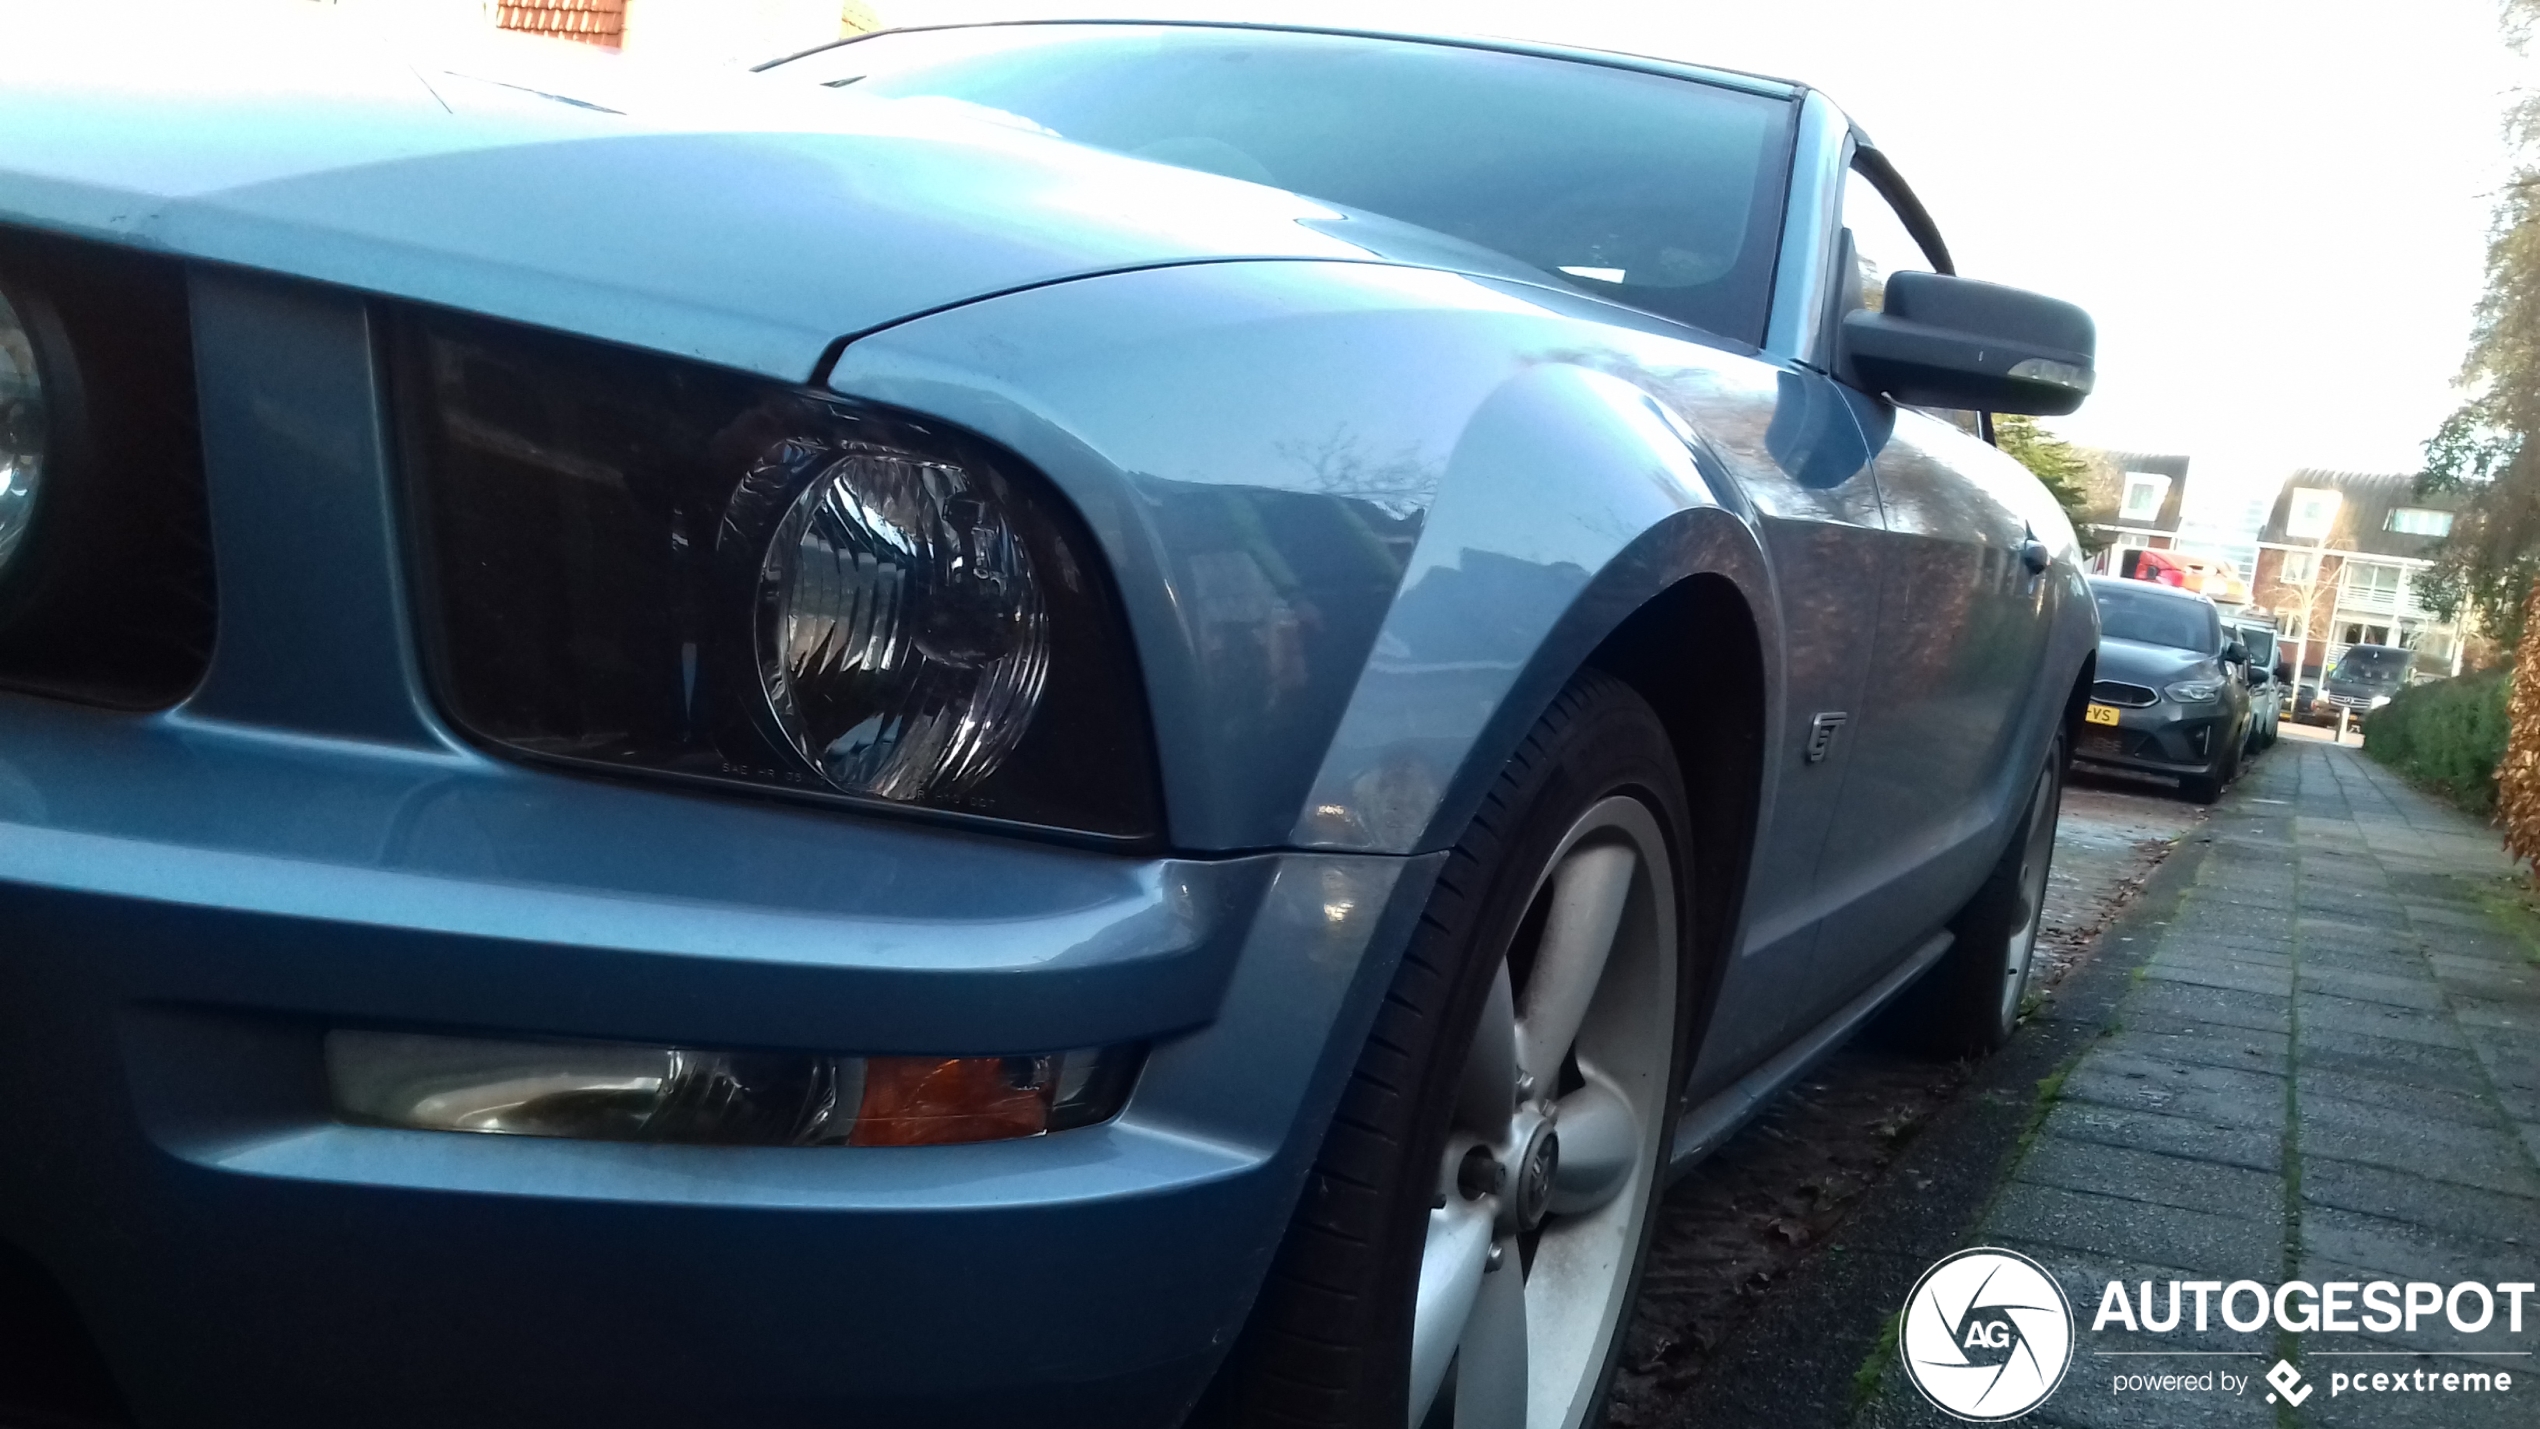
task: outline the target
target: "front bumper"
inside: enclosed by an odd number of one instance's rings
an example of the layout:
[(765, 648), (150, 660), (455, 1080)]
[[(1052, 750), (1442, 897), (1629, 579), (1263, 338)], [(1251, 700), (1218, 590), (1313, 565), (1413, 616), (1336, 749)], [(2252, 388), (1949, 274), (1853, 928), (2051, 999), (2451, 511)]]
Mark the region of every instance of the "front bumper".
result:
[(2073, 751), (2076, 759), (2093, 764), (2180, 777), (2211, 775), (2227, 761), (2227, 743), (2234, 723), (2229, 707), (2215, 704), (2187, 706), (2166, 699), (2149, 707), (2121, 708), (2118, 726), (2084, 724)]
[[(1242, 1320), (1436, 859), (1274, 854), (1209, 861), (1123, 858), (541, 773), (484, 759), (245, 730), (176, 716), (136, 719), (0, 696), (0, 1236), (35, 1256), (68, 1291), (143, 1425), (1168, 1424), (1179, 1420)], [(865, 1052), (1005, 1053), (1144, 1039), (1154, 1048), (1127, 1110), (1110, 1124), (1026, 1141), (932, 1148), (736, 1149), (437, 1134), (344, 1125), (328, 1115), (318, 1047), (326, 1028), (354, 1025)]]

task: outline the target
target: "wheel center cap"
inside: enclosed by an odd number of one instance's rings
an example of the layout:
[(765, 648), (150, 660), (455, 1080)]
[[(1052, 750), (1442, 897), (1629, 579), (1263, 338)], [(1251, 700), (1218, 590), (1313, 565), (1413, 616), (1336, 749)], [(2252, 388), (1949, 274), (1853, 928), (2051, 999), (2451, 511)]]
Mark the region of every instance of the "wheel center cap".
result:
[(1521, 1151), (1515, 1163), (1511, 1200), (1519, 1230), (1531, 1230), (1540, 1224), (1548, 1210), (1558, 1165), (1558, 1137), (1551, 1122), (1539, 1116), (1524, 1115), (1519, 1127)]

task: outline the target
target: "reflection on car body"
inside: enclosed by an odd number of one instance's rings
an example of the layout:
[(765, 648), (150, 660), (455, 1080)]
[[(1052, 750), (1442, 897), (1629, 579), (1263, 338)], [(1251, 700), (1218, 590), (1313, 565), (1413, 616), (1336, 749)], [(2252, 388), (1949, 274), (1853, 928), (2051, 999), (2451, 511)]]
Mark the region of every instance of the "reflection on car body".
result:
[(327, 15), (272, 16), (251, 38), (180, 9), (142, 38), (61, 6), (10, 12), (0, 82), (0, 283), (33, 505), (0, 509), (0, 1039), (0, 1232), (144, 1424), (1159, 1424), (1290, 1410), (1307, 1422), (1595, 1422), (1658, 1189), (1877, 1012), (1946, 1055), (1994, 1048), (2019, 1019), (2067, 755), (2106, 655), (2070, 524), (2027, 471), (1934, 410), (2069, 412), (2092, 383), (2090, 321), (2064, 303), (1966, 281), (1889, 159), (1805, 86), (1590, 51), (1256, 27), (1034, 24), (871, 37), (720, 86), (510, 48), (397, 55)]

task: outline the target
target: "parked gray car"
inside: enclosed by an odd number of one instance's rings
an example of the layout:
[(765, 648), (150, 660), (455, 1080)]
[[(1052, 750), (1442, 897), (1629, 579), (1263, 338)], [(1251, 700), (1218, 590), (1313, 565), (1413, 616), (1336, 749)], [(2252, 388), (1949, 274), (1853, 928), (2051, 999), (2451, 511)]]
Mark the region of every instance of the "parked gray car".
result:
[(611, 63), (395, 52), (316, 6), (176, 8), (141, 28), (106, 7), (0, 6), (0, 402), (0, 637), (0, 1325), (40, 1327), (58, 1397), (0, 1415), (51, 1424), (103, 1403), (148, 1426), (1455, 1424), (1567, 1429), (1598, 1423), (1661, 1187), (1885, 1006), (1930, 1049), (1979, 1054), (2012, 1033), (2027, 980), (2068, 749), (2094, 680), (2099, 625), (2062, 510), (1970, 413), (2071, 411), (2092, 383), (2092, 326), (2070, 305), (1966, 279), (1888, 156), (1807, 86), (1610, 53), (1264, 27), (1045, 24), (884, 35), (802, 57), (726, 89)]
[(2243, 766), (2254, 716), (2245, 675), (2250, 653), (2237, 631), (2225, 625), (2213, 603), (2203, 596), (2143, 581), (2102, 577), (2089, 582), (2100, 610), (2100, 654), (2076, 758), (2091, 763), (2175, 777), (2184, 796), (2198, 803), (2213, 803)]

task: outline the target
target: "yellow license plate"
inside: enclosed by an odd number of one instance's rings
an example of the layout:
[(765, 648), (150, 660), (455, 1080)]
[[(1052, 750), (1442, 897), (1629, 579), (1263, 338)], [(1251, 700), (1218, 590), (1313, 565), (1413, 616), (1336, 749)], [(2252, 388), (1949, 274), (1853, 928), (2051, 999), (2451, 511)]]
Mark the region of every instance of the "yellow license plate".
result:
[(2121, 713), (2118, 707), (2094, 702), (2087, 705), (2085, 718), (2087, 722), (2098, 725), (2115, 726), (2120, 723)]

